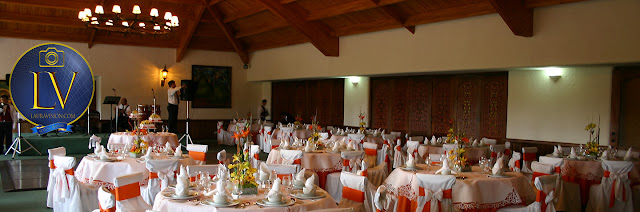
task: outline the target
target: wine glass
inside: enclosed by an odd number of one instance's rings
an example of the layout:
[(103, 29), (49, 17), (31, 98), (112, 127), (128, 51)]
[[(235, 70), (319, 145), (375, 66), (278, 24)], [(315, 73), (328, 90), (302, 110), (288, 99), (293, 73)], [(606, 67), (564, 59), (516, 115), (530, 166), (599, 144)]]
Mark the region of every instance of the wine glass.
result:
[(427, 166), (427, 170), (429, 170), (431, 165), (431, 161), (432, 162), (430, 157), (428, 156), (425, 161), (425, 162)]
[(237, 180), (235, 184), (234, 182), (234, 192), (236, 195), (235, 200), (239, 199), (240, 195), (242, 195), (243, 191), (243, 181), (241, 180)]
[(285, 188), (285, 189), (287, 192), (290, 188), (291, 183), (292, 179), (292, 176), (290, 175), (287, 175), (283, 176), (282, 180), (282, 184)]

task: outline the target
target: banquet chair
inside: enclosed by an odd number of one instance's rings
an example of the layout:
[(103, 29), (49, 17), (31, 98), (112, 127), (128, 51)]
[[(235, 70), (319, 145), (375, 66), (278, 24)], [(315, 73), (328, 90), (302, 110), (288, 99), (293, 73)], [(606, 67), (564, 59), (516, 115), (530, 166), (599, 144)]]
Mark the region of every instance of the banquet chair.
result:
[(330, 135), (328, 132), (323, 132), (319, 133), (319, 135), (320, 139), (325, 140), (329, 139)]
[(442, 158), (443, 154), (429, 154), (429, 156), (428, 156), (431, 162), (431, 165), (438, 165), (442, 164)]
[(224, 150), (219, 151), (217, 154), (218, 164), (224, 164), (222, 165), (228, 164), (228, 161), (226, 155), (226, 150), (222, 149)]
[(54, 185), (52, 189), (53, 195), (53, 211), (80, 212), (90, 211), (98, 207), (97, 196), (97, 190), (98, 188), (80, 183), (75, 177), (73, 168), (76, 164), (75, 157), (61, 156), (54, 155), (54, 164), (56, 168), (53, 173)]
[(48, 180), (47, 193), (47, 200), (46, 204), (48, 208), (52, 208), (53, 206), (53, 194), (52, 190), (55, 186), (55, 182), (53, 176), (54, 171), (56, 167), (54, 163), (54, 157), (55, 155), (60, 156), (66, 156), (66, 148), (64, 147), (56, 147), (58, 148), (48, 149), (49, 157), (48, 155), (49, 163), (49, 167), (50, 171)]
[(521, 153), (517, 152), (513, 152), (508, 164), (509, 167), (511, 171), (518, 172), (522, 171), (521, 170)]
[(249, 152), (252, 158), (252, 165), (254, 168), (258, 168), (260, 163), (259, 156), (260, 150), (260, 146), (258, 145), (251, 145), (250, 148)]
[(358, 150), (361, 150), (362, 148), (362, 143), (364, 143), (365, 135), (363, 134), (348, 134), (348, 136), (349, 142), (354, 141), (359, 144), (358, 146)]
[(280, 130), (279, 134), (277, 135), (277, 139), (280, 140), (287, 140), (290, 142), (292, 141), (293, 137), (294, 128), (292, 127), (281, 127)]
[[(419, 186), (419, 190), (424, 190), (424, 192), (419, 192), (417, 199), (417, 207), (416, 211), (454, 211), (452, 201), (452, 188), (456, 181), (455, 176), (451, 175), (441, 175), (425, 174), (417, 173), (416, 176)], [(407, 211), (407, 209), (397, 208), (397, 211)]]
[(98, 190), (97, 196), (99, 205), (99, 209), (96, 209), (92, 211), (94, 212), (114, 212), (116, 211), (115, 202), (115, 197), (106, 187), (102, 186)]
[(504, 146), (505, 144), (505, 152), (504, 150), (505, 155), (509, 156), (510, 157), (512, 153), (511, 152), (511, 143), (509, 141), (505, 141)]
[(302, 150), (289, 150), (281, 149), (280, 152), (282, 159), (282, 164), (290, 165), (294, 165), (299, 168), (297, 169), (299, 170), (301, 166), (301, 159), (303, 158), (304, 154)]
[(536, 160), (537, 157), (536, 154), (538, 150), (537, 147), (523, 147), (522, 149), (523, 161), (523, 165), (521, 168), (521, 172), (526, 173), (533, 173), (533, 171), (531, 169), (531, 162)]
[(498, 155), (500, 155), (504, 154), (505, 149), (505, 145), (499, 144), (491, 144), (489, 148), (491, 152), (490, 163), (491, 166), (493, 166), (498, 158)]
[(145, 212), (143, 211), (153, 208), (148, 204), (146, 203), (140, 195), (140, 183), (143, 179), (143, 174), (140, 172), (122, 176), (115, 178), (115, 182), (116, 210), (118, 212)]
[(531, 181), (533, 182), (534, 181), (536, 177), (555, 174), (554, 173), (555, 169), (554, 168), (552, 165), (541, 163), (537, 161), (533, 161), (531, 165), (531, 169), (533, 172)]
[(590, 191), (589, 200), (586, 207), (586, 212), (597, 211), (622, 211), (629, 212), (634, 211), (634, 206), (632, 200), (631, 182), (628, 176), (634, 165), (632, 161), (618, 161), (602, 160), (602, 167), (605, 171), (600, 184), (591, 186)]
[(186, 148), (189, 153), (189, 155), (192, 159), (196, 161), (197, 164), (201, 165), (205, 165), (206, 163), (206, 154), (208, 151), (208, 145), (196, 144), (187, 144)]
[(398, 138), (398, 143), (397, 143), (392, 151), (393, 152), (393, 168), (397, 168), (405, 164), (405, 156), (402, 151), (402, 149)]
[(373, 167), (377, 165), (378, 163), (378, 155), (377, 144), (368, 142), (364, 142), (363, 144), (363, 148), (365, 153), (364, 159), (370, 167)]
[[(624, 158), (628, 150), (622, 149), (621, 149), (617, 151), (616, 156), (616, 157), (623, 158)], [(632, 157), (632, 158), (639, 159), (640, 159), (640, 152), (635, 152), (635, 151), (631, 153)]]
[(484, 143), (484, 144), (489, 145), (493, 145), (497, 144), (497, 140), (496, 139), (484, 138), (484, 137), (480, 140), (485, 142)]
[(294, 165), (278, 164), (267, 164), (265, 163), (268, 168), (273, 171), (275, 171), (277, 177), (281, 179), (285, 176), (289, 176), (293, 175), (297, 173), (297, 169), (298, 167)]
[(208, 175), (211, 179), (217, 175), (219, 165), (190, 165), (186, 167), (188, 173), (190, 177), (190, 182), (195, 182), (197, 178), (198, 173), (200, 172), (204, 173), (208, 173)]
[(385, 212), (389, 210), (392, 211), (394, 210), (391, 207), (393, 200), (388, 193), (385, 185), (379, 185), (377, 189), (375, 195), (374, 193), (373, 201), (373, 205), (372, 209), (375, 209), (376, 212)]
[(389, 174), (388, 171), (387, 163), (384, 162), (372, 168), (368, 168), (367, 172), (367, 176), (370, 183), (377, 187), (381, 185), (385, 181)]
[[(579, 189), (578, 185), (574, 183), (573, 186), (569, 186), (573, 189), (567, 189), (566, 184), (562, 178), (560, 178), (557, 183), (556, 188), (556, 193), (558, 201), (555, 206), (558, 211), (569, 211), (578, 210), (581, 208), (580, 199), (580, 194), (575, 192), (575, 191)], [(553, 172), (561, 176), (561, 168), (564, 163), (564, 158), (549, 157), (545, 156), (539, 156), (539, 162), (545, 164), (553, 166), (554, 169)], [(570, 204), (572, 206), (566, 206)], [(574, 210), (567, 210), (572, 209)]]
[(265, 143), (266, 144), (266, 148), (263, 150), (267, 153), (268, 153), (272, 152), (270, 151), (279, 147), (282, 141), (280, 139), (276, 139), (269, 137), (265, 138), (267, 139)]
[(558, 175), (547, 175), (545, 176), (540, 176), (535, 178), (534, 182), (536, 190), (536, 201), (526, 206), (514, 205), (503, 208), (496, 210), (499, 212), (555, 212), (556, 210), (554, 204), (555, 195), (556, 191), (556, 182), (558, 179)]
[(219, 121), (217, 125), (217, 131), (218, 129), (217, 137), (217, 141), (219, 145), (235, 145), (233, 138), (232, 139), (233, 134), (223, 129), (223, 122), (221, 121)]
[(353, 208), (355, 212), (365, 212), (372, 211), (372, 196), (375, 192), (375, 187), (368, 182), (367, 177), (361, 176), (348, 172), (343, 172), (340, 176), (340, 181), (342, 185), (342, 193), (341, 198), (339, 202), (338, 207), (343, 208)]
[(386, 142), (384, 143), (383, 143), (382, 147), (378, 153), (377, 164), (387, 163), (387, 173), (391, 173), (392, 169), (391, 154), (390, 155), (391, 150), (390, 145)]
[(144, 199), (144, 201), (150, 205), (153, 205), (155, 198), (157, 194), (168, 186), (170, 182), (173, 182), (174, 178), (174, 173), (178, 168), (180, 163), (178, 159), (167, 159), (163, 160), (146, 160), (146, 167), (149, 171), (149, 179), (147, 185), (142, 187), (140, 196)]
[(344, 151), (340, 153), (343, 160), (343, 167), (342, 172), (336, 172), (328, 174), (326, 180), (325, 186), (325, 190), (331, 195), (336, 202), (339, 202), (341, 197), (342, 185), (340, 180), (342, 173), (348, 172), (352, 172), (357, 170), (357, 161), (364, 159), (364, 151)]
[(273, 127), (269, 126), (264, 126), (263, 130), (263, 134), (259, 143), (261, 149), (266, 152), (270, 152), (271, 146), (270, 147), (270, 142), (272, 137), (273, 131)]

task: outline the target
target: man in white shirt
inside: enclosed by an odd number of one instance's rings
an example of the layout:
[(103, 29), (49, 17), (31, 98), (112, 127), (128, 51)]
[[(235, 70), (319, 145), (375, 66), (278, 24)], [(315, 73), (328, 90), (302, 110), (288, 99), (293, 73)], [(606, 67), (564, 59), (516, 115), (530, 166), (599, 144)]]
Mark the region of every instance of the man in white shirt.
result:
[(168, 124), (169, 132), (176, 133), (177, 133), (177, 121), (178, 109), (179, 101), (180, 89), (182, 88), (186, 88), (186, 85), (182, 85), (181, 87), (177, 87), (175, 81), (172, 80), (168, 82), (169, 89), (168, 90), (168, 105), (167, 107), (169, 115), (169, 122)]
[(117, 109), (118, 111), (118, 124), (120, 129), (117, 131), (121, 131), (130, 130), (129, 119), (129, 114), (131, 114), (131, 110), (132, 110), (126, 98), (121, 98)]

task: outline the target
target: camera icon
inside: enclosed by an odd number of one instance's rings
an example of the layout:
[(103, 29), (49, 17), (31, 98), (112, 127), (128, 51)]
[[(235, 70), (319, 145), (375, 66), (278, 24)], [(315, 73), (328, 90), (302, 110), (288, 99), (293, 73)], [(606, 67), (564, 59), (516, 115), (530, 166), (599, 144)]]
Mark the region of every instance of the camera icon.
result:
[(64, 51), (60, 50), (58, 50), (54, 47), (50, 47), (45, 50), (39, 51), (39, 66), (42, 67), (64, 67), (65, 63), (65, 55)]

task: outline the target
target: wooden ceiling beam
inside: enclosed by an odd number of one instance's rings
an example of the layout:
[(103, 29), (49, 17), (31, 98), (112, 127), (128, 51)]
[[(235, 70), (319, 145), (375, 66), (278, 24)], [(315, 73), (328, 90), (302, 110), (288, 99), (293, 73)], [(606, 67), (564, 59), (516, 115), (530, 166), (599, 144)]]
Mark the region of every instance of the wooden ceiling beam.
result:
[(405, 24), (410, 25), (417, 25), (442, 21), (458, 19), (476, 16), (488, 14), (495, 13), (496, 11), (490, 3), (485, 1), (481, 1), (483, 2), (474, 3), (461, 6), (431, 11), (413, 15), (408, 17)]
[(184, 30), (184, 32), (176, 51), (176, 62), (180, 62), (182, 60), (191, 39), (195, 31), (196, 27), (197, 27), (204, 12), (205, 8), (205, 6), (196, 6), (195, 10), (193, 15), (194, 19), (188, 21), (188, 23), (186, 27), (186, 29), (181, 29), (181, 31)]
[(529, 8), (533, 8), (547, 6), (555, 5), (560, 4), (577, 2), (584, 1), (586, 0), (527, 0), (526, 3), (527, 7)]
[(207, 6), (206, 9), (214, 19), (217, 24), (223, 32), (228, 41), (231, 43), (234, 49), (240, 57), (244, 64), (249, 64), (250, 60), (248, 52), (242, 45), (240, 41), (236, 38), (233, 31), (229, 25), (223, 22), (223, 18), (221, 12), (217, 10), (214, 6)]
[(90, 31), (88, 38), (88, 48), (91, 49), (94, 44), (95, 37), (96, 35), (96, 31), (98, 30), (94, 29)]
[[(0, 37), (7, 37), (28, 39), (73, 42), (85, 43), (90, 32), (82, 33), (62, 33), (52, 32), (30, 31), (7, 29), (0, 29)], [(153, 40), (141, 38), (137, 38), (113, 36), (102, 36), (96, 35), (93, 43), (136, 46), (156, 47), (169, 48), (175, 48), (176, 44), (170, 40)]]
[(526, 37), (533, 37), (533, 8), (527, 8), (524, 0), (489, 0), (489, 1), (515, 35)]
[[(262, 5), (253, 5), (250, 9), (231, 14), (225, 17), (224, 18), (224, 23), (228, 23), (237, 20), (241, 18), (247, 17), (267, 10), (269, 9), (267, 8)], [(296, 1), (298, 0), (281, 0), (280, 3), (283, 4), (288, 4)]]
[(325, 26), (316, 22), (308, 22), (304, 20), (299, 9), (295, 9), (289, 5), (283, 5), (277, 0), (257, 0), (263, 3), (270, 11), (284, 19), (294, 28), (306, 36), (314, 46), (326, 56), (339, 56), (339, 38), (334, 36), (329, 33), (329, 29)]
[[(402, 15), (401, 12), (394, 8), (389, 5), (385, 5), (387, 6), (382, 6), (381, 9), (385, 14), (392, 18), (397, 22), (407, 29), (410, 33), (415, 34), (415, 26), (409, 26), (405, 25), (406, 20), (406, 16)], [(376, 5), (380, 3), (380, 0), (370, 0), (373, 1)]]
[(279, 22), (275, 23), (270, 23), (270, 25), (262, 25), (259, 27), (254, 28), (248, 31), (238, 31), (235, 36), (236, 38), (240, 38), (258, 34), (265, 32), (266, 32), (290, 26), (285, 22)]
[(42, 25), (55, 26), (60, 26), (82, 28), (86, 28), (83, 22), (76, 18), (57, 17), (47, 16), (38, 16), (22, 14), (14, 13), (2, 12), (0, 15), (0, 21), (12, 22), (17, 23), (25, 23)]
[(353, 1), (346, 3), (333, 6), (318, 10), (311, 11), (305, 18), (306, 21), (318, 20), (336, 16), (359, 11), (365, 10), (397, 3), (405, 1), (405, 0), (379, 0), (377, 4), (375, 0), (359, 0), (357, 1)]

